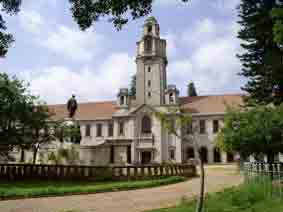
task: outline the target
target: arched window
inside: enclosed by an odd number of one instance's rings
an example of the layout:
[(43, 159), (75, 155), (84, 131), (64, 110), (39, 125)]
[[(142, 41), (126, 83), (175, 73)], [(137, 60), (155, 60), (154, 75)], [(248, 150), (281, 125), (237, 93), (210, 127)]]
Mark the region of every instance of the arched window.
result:
[(144, 47), (145, 45), (145, 51), (150, 51), (148, 52), (152, 51), (152, 42), (153, 42), (151, 38), (149, 37), (145, 38), (145, 39), (144, 43), (145, 41)]
[(218, 148), (214, 148), (214, 162), (216, 163), (220, 163), (221, 161), (221, 154), (219, 149)]
[(208, 163), (208, 151), (206, 147), (201, 147), (200, 150), (200, 156), (202, 159), (204, 163)]
[(142, 120), (142, 133), (151, 133), (151, 120), (148, 116), (144, 116)]
[(195, 157), (195, 155), (193, 147), (188, 147), (187, 150), (187, 159), (194, 159)]

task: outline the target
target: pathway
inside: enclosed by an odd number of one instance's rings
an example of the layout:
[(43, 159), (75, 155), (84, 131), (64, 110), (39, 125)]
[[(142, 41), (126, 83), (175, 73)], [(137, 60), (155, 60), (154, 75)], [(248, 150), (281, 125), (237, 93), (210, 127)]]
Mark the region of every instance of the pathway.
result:
[[(194, 196), (198, 193), (199, 187), (199, 179), (197, 178), (177, 184), (148, 189), (104, 193), (85, 195), (80, 195), (60, 197), (39, 198), (19, 200), (0, 201), (0, 212), (65, 212), (69, 211), (76, 212), (139, 212), (150, 209), (167, 207), (175, 205), (181, 198)], [(207, 174), (206, 179), (206, 191), (211, 192), (215, 192), (234, 185), (237, 185), (242, 182), (242, 178), (236, 173), (234, 166), (228, 165), (230, 166), (212, 166), (206, 167)]]

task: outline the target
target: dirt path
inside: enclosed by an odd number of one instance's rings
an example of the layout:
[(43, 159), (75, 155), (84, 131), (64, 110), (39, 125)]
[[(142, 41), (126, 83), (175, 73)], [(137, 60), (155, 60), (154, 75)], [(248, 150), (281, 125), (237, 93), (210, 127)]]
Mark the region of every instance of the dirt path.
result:
[[(72, 212), (139, 212), (150, 209), (174, 206), (183, 196), (191, 197), (197, 194), (199, 187), (199, 179), (197, 178), (184, 182), (172, 185), (149, 189), (105, 193), (85, 195), (81, 195), (61, 197), (40, 198), (19, 200), (0, 201), (0, 212), (67, 212), (68, 210), (72, 210)], [(212, 192), (221, 190), (226, 187), (230, 187), (234, 185), (237, 185), (242, 182), (242, 178), (236, 173), (233, 166), (211, 166), (206, 168), (207, 172), (206, 181), (206, 192)]]

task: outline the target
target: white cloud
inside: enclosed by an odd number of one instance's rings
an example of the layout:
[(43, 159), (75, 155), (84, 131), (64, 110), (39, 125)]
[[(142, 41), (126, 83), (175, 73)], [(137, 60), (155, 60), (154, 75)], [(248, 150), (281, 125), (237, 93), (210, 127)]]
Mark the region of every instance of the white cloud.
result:
[(181, 88), (183, 96), (185, 94), (186, 86), (189, 81), (194, 81), (201, 94), (213, 94), (227, 92), (239, 92), (242, 84), (242, 79), (236, 74), (240, 72), (241, 65), (235, 54), (240, 51), (239, 40), (237, 40), (236, 35), (237, 25), (225, 25), (228, 23), (217, 23), (209, 19), (204, 19), (183, 33), (182, 39), (179, 40), (179, 45), (182, 45), (191, 50), (190, 54), (185, 56), (188, 59), (178, 59), (170, 64), (169, 62), (168, 78), (171, 83), (176, 83)]
[(22, 28), (27, 31), (35, 34), (39, 34), (44, 23), (42, 18), (40, 14), (37, 12), (32, 10), (26, 11), (28, 10), (22, 10), (19, 15), (19, 22)]
[(97, 54), (103, 49), (103, 45), (105, 44), (103, 36), (90, 30), (84, 31), (80, 31), (80, 30), (67, 27), (68, 26), (59, 25), (56, 30), (48, 33), (47, 39), (43, 41), (42, 40), (38, 41), (42, 43), (40, 44), (53, 52), (78, 61), (90, 61), (93, 57), (93, 56)]
[(56, 66), (48, 67), (42, 70), (26, 71), (21, 74), (22, 78), (30, 82), (30, 88), (32, 93), (39, 95), (41, 98), (49, 103), (64, 103), (69, 98), (72, 93), (75, 93), (79, 101), (99, 101), (107, 99), (115, 100), (119, 87), (128, 87), (130, 78), (135, 72), (134, 60), (125, 53), (116, 53), (108, 57), (101, 65), (94, 69), (86, 67), (76, 72), (64, 66)]

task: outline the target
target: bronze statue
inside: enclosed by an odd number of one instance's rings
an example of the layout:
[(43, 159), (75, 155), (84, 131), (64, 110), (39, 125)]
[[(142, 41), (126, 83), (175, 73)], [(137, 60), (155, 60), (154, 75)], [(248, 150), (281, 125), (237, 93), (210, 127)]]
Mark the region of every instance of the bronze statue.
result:
[(73, 118), (75, 114), (78, 107), (77, 102), (75, 98), (75, 95), (71, 95), (73, 96), (68, 100), (67, 104), (67, 108), (69, 112), (69, 118)]

